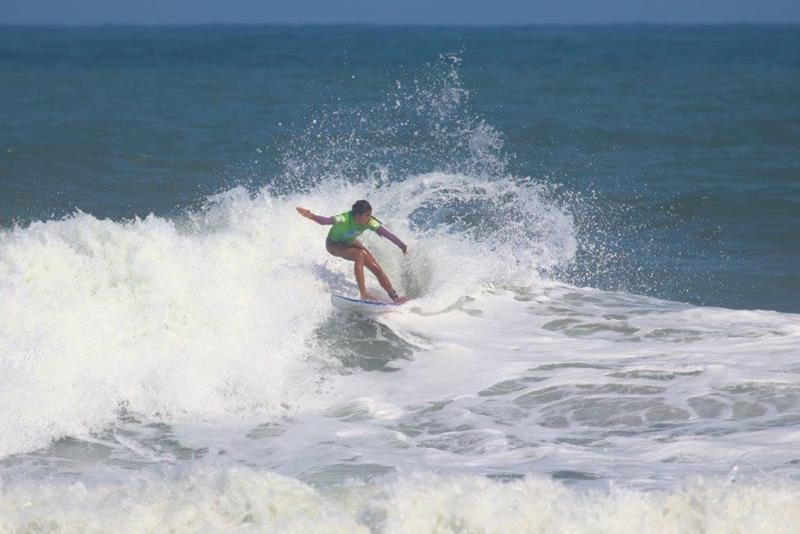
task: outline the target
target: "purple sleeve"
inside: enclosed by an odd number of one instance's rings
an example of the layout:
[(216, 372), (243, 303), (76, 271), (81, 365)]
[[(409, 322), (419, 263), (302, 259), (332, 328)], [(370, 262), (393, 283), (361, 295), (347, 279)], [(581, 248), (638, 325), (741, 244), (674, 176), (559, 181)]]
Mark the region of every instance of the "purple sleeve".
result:
[(376, 230), (377, 234), (390, 240), (402, 250), (405, 250), (406, 246), (400, 239), (387, 229), (383, 226), (381, 226)]
[(313, 220), (319, 224), (324, 225), (331, 225), (335, 223), (334, 217), (328, 217), (312, 214), (312, 220)]

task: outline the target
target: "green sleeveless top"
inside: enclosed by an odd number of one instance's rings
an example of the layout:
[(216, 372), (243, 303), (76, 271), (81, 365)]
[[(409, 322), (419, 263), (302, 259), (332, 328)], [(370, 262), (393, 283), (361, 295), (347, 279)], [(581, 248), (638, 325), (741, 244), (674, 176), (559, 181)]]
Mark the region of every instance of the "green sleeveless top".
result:
[(347, 244), (351, 243), (366, 230), (371, 230), (375, 232), (379, 229), (381, 224), (371, 216), (367, 225), (361, 225), (356, 222), (351, 211), (338, 215), (334, 216), (334, 223), (329, 232), (327, 237), (332, 241), (338, 243)]

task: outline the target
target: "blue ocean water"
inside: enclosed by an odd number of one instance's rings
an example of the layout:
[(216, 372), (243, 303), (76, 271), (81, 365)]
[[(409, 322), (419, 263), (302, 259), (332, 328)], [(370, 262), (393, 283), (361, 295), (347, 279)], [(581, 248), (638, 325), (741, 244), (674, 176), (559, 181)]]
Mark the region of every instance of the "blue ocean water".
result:
[[(731, 307), (799, 311), (800, 291), (798, 241), (800, 186), (800, 49), (797, 27), (630, 27), (430, 28), (313, 27), (65, 28), (3, 28), (0, 34), (1, 101), (0, 222), (4, 227), (63, 217), (77, 210), (112, 219), (179, 213), (213, 193), (241, 184), (254, 188), (282, 182), (293, 157), (305, 159), (299, 182), (309, 184), (327, 173), (346, 173), (351, 180), (363, 179), (374, 168), (389, 168), (389, 180), (401, 180), (411, 173), (479, 166), (475, 170), (558, 184), (564, 194), (582, 196), (572, 206), (583, 245), (567, 278), (576, 283), (697, 303)], [(454, 137), (460, 121), (485, 121), (501, 142), (489, 161), (474, 161)], [(394, 109), (396, 102), (452, 91), (453, 109)], [(436, 127), (451, 134), (450, 139), (436, 138)]]
[[(0, 530), (312, 530), (357, 532), (514, 531), (793, 531), (798, 522), (800, 407), (800, 30), (797, 26), (407, 27), (4, 27), (0, 36)], [(414, 298), (402, 311), (375, 318), (342, 314), (329, 304), (329, 292), (355, 292), (351, 266), (324, 253), (324, 229), (296, 215), (296, 205), (326, 216), (344, 211), (358, 198), (369, 198), (378, 216), (411, 246), (408, 257), (372, 235), (364, 239), (401, 292)]]

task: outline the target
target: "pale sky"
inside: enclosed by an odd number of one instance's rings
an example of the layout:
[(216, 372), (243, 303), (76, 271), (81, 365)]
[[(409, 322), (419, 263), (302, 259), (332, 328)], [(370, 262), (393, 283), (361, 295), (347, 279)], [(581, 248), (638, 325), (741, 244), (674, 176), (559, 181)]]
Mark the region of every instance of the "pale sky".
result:
[(397, 1), (375, 0), (39, 0), (0, 0), (0, 24), (286, 24), (406, 24), (481, 25), (572, 23), (583, 24), (610, 23), (800, 23), (800, 0), (407, 0)]

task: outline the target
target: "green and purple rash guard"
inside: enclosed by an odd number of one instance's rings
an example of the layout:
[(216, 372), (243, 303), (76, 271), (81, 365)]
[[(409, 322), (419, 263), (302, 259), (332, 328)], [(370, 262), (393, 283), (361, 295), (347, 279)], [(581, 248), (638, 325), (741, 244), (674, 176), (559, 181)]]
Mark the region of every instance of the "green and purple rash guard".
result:
[(405, 249), (405, 244), (396, 236), (379, 223), (376, 219), (370, 217), (369, 221), (367, 225), (361, 225), (357, 223), (351, 211), (331, 217), (326, 217), (317, 215), (313, 215), (313, 220), (319, 224), (328, 225), (333, 225), (328, 234), (328, 239), (336, 243), (347, 244), (351, 243), (366, 230), (371, 230), (375, 232), (379, 235), (388, 239), (401, 249)]

